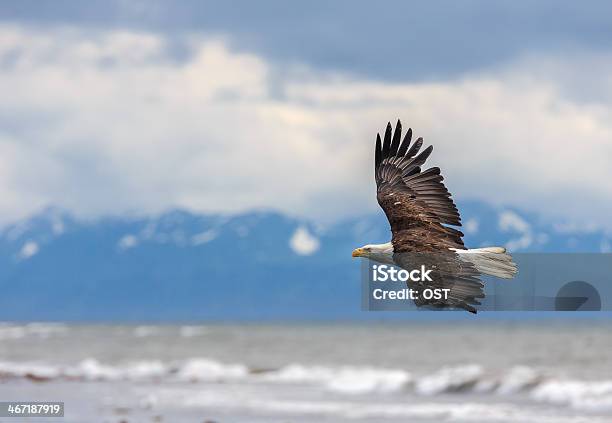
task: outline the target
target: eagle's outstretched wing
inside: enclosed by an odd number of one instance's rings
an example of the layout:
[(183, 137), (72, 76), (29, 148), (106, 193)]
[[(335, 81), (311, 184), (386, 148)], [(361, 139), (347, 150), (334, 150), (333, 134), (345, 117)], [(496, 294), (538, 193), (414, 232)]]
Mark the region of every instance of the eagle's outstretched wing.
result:
[(420, 138), (410, 145), (413, 130), (409, 129), (401, 143), (401, 122), (398, 120), (394, 134), (390, 122), (387, 126), (383, 143), (378, 133), (376, 142), (375, 165), (375, 175), (377, 186), (377, 200), (389, 220), (393, 237), (392, 241), (396, 252), (413, 252), (438, 251), (442, 248), (463, 248), (462, 232), (443, 224), (461, 226), (459, 212), (443, 182), (439, 167), (435, 167), (422, 171), (421, 167), (434, 149), (431, 145), (418, 154), (424, 140)]
[(408, 131), (401, 142), (401, 124), (398, 119), (395, 132), (388, 123), (383, 142), (377, 134), (375, 158), (375, 175), (377, 186), (377, 199), (388, 219), (391, 227), (394, 252), (394, 261), (398, 266), (408, 269), (412, 266), (422, 264), (433, 270), (433, 282), (420, 283), (410, 287), (421, 291), (425, 288), (449, 289), (449, 298), (441, 300), (426, 300), (422, 298), (414, 302), (419, 306), (426, 305), (445, 308), (462, 308), (471, 312), (476, 312), (474, 306), (479, 304), (477, 299), (484, 297), (482, 283), (479, 278), (480, 274), (472, 264), (460, 260), (458, 254), (450, 249), (465, 249), (462, 239), (463, 235), (460, 231), (446, 225), (461, 226), (459, 212), (443, 182), (439, 167), (435, 167), (422, 171), (422, 167), (434, 148), (430, 146), (419, 153), (424, 140), (420, 137), (411, 145), (412, 129)]

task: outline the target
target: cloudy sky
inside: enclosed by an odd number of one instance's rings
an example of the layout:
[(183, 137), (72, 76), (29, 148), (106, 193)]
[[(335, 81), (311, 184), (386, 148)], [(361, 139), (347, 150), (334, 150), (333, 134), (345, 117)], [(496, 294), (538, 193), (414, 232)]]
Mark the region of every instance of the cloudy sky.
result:
[(0, 224), (16, 220), (52, 204), (88, 218), (108, 214), (150, 214), (178, 206), (198, 211), (235, 212), (256, 208), (272, 208), (300, 216), (324, 220), (376, 211), (372, 158), (375, 135), (391, 120), (400, 119), (435, 148), (431, 163), (442, 167), (450, 189), (458, 199), (478, 199), (540, 213), (543, 218), (612, 228), (612, 118), (612, 3), (608, 2), (415, 2), (253, 2), (149, 1), (81, 2), (2, 1), (0, 13)]

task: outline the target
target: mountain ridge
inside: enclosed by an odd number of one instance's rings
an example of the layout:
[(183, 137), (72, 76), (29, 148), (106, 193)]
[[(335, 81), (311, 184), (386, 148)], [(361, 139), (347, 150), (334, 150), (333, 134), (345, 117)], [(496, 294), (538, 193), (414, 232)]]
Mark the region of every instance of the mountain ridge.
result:
[[(234, 215), (200, 214), (178, 209), (148, 217), (105, 217), (95, 220), (81, 220), (58, 208), (49, 208), (40, 213), (4, 228), (0, 233), (0, 284), (5, 295), (0, 298), (0, 320), (165, 320), (297, 318), (323, 316), (349, 318), (360, 313), (360, 264), (349, 256), (353, 248), (368, 243), (387, 242), (390, 234), (383, 212), (347, 219), (326, 226), (273, 211), (246, 212)], [(494, 207), (478, 201), (459, 202), (467, 246), (504, 245), (515, 252), (609, 252), (612, 239), (606, 232), (597, 230), (571, 231), (561, 225), (543, 223), (538, 216), (514, 208)]]

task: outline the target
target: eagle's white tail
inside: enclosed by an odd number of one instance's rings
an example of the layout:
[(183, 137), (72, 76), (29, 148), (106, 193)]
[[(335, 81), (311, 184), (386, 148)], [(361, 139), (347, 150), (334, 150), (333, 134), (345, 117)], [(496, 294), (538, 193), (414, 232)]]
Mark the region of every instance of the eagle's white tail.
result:
[(511, 255), (507, 253), (505, 248), (501, 247), (486, 247), (484, 248), (469, 249), (465, 250), (455, 249), (461, 259), (474, 265), (478, 271), (484, 274), (506, 279), (512, 279), (517, 272), (517, 266), (513, 261)]

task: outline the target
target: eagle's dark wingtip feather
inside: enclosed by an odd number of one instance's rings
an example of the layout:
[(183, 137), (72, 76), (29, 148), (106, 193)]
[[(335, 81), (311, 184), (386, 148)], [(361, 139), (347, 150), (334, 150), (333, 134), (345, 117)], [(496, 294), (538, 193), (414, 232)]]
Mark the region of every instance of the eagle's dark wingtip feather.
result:
[(415, 162), (424, 163), (433, 151), (433, 146), (431, 145), (424, 150), (415, 158)]
[(419, 137), (410, 148), (406, 153), (405, 156), (411, 158), (409, 157), (414, 157), (419, 151), (422, 146), (423, 142), (423, 138)]
[(391, 143), (392, 127), (390, 122), (388, 122), (385, 133), (383, 142), (382, 153), (382, 159), (388, 158), (389, 156), (390, 149)]
[(409, 147), (411, 141), (412, 135), (412, 130), (413, 129), (409, 128), (405, 136), (397, 153), (397, 156), (404, 157)]
[(397, 155), (398, 149), (400, 145), (401, 136), (402, 128), (401, 121), (398, 119), (393, 135), (392, 144), (391, 142), (390, 152), (389, 156), (392, 157)]

